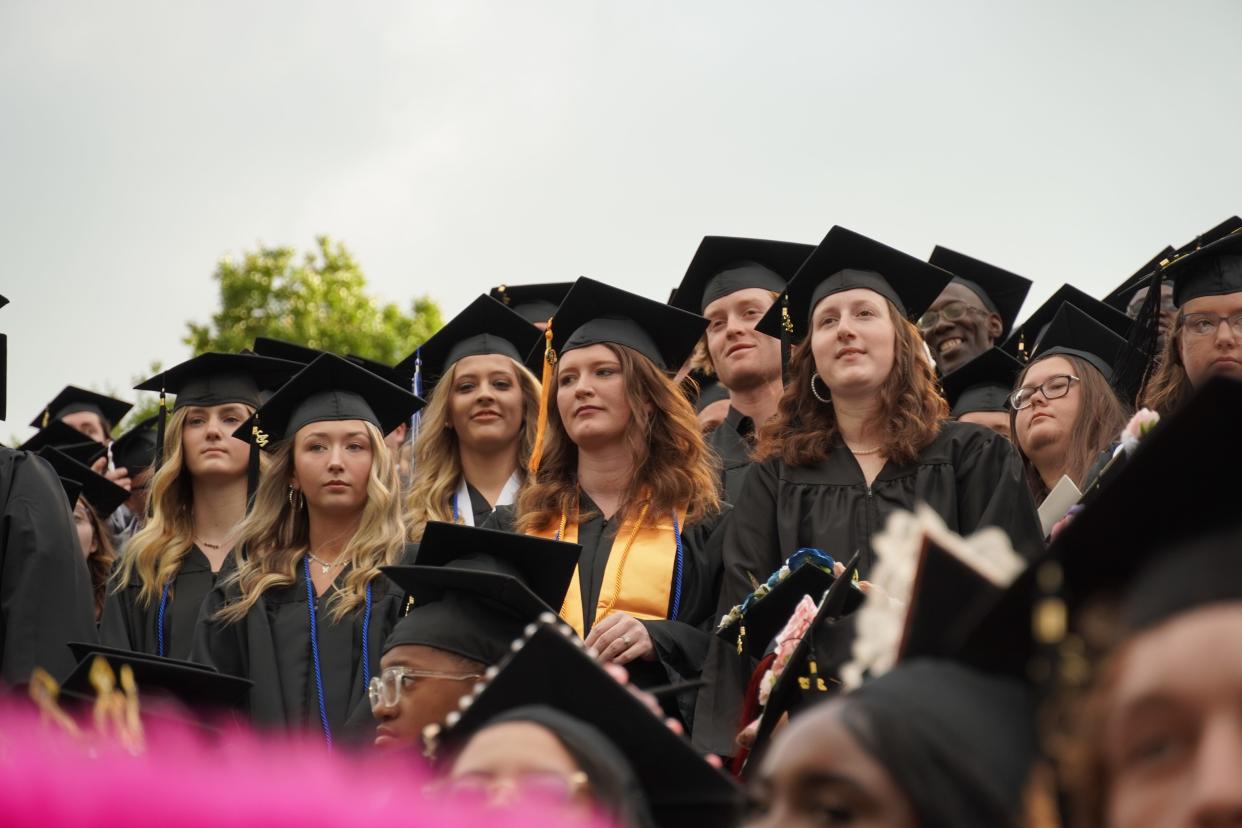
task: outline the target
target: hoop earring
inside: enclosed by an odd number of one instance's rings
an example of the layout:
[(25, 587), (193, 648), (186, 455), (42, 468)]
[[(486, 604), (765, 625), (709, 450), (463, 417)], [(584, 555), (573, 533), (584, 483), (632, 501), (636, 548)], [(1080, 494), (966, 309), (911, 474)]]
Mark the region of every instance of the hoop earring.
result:
[[(288, 501), (292, 509), (296, 511), (305, 508), (305, 497), (302, 491), (290, 485), (288, 489)], [(297, 499), (295, 503), (295, 491)]]
[(810, 381), (810, 389), (814, 397), (822, 403), (827, 404), (831, 404), (831, 397), (830, 392), (826, 398), (819, 393), (816, 386), (816, 381), (819, 377), (818, 372), (813, 372)]

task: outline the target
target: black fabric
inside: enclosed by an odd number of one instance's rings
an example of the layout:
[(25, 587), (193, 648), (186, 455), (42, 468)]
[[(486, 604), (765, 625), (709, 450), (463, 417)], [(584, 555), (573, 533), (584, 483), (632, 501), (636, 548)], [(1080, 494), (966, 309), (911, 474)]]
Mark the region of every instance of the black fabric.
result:
[(1151, 278), (1151, 274), (1172, 258), (1175, 252), (1173, 247), (1166, 246), (1105, 297), (1102, 301), (1109, 306), (1124, 313), (1138, 290), (1148, 285)]
[(60, 391), (28, 425), (37, 428), (43, 428), (69, 414), (87, 411), (97, 414), (104, 423), (105, 431), (109, 430), (125, 416), (133, 406), (127, 402), (75, 386), (69, 385)]
[(417, 370), (422, 378), (422, 389), (425, 394), (460, 360), (469, 356), (494, 354), (506, 356), (520, 363), (535, 347), (542, 337), (542, 333), (522, 316), (491, 297), (482, 294), (399, 364), (398, 368), (412, 374)]
[(813, 245), (770, 240), (706, 235), (702, 240), (670, 302), (673, 306), (695, 313), (703, 313), (708, 305), (722, 297), (742, 289), (757, 288), (780, 292), (814, 249)]
[(993, 347), (945, 376), (941, 382), (943, 392), (951, 408), (951, 416), (958, 418), (967, 413), (981, 411), (1005, 412), (1009, 410), (1008, 400), (1016, 380), (1023, 368), (1022, 364), (999, 348)]
[(1165, 268), (1164, 273), (1174, 280), (1174, 302), (1178, 307), (1195, 298), (1242, 292), (1242, 224), (1238, 228), (1216, 241), (1198, 248), (1182, 257), (1175, 259)]
[[(217, 580), (207, 557), (194, 544), (186, 553), (173, 579), (165, 612), (165, 656), (186, 661), (191, 658), (195, 627), (202, 604)], [(141, 588), (141, 579), (136, 574), (118, 591), (109, 591), (100, 622), (100, 640), (106, 645), (153, 655), (158, 653), (157, 623), (159, 608), (158, 596), (150, 606), (143, 606), (138, 599)]]
[[(867, 578), (874, 563), (871, 539), (895, 510), (912, 510), (919, 502), (929, 505), (955, 533), (966, 535), (989, 525), (1006, 530), (1016, 551), (1029, 557), (1043, 549), (1041, 527), (1019, 455), (1011, 443), (985, 427), (946, 420), (938, 435), (910, 465), (886, 464), (869, 487), (853, 455), (837, 446), (824, 461), (809, 467), (788, 467), (775, 457), (753, 465), (735, 507), (724, 547), (724, 578), (716, 613), (719, 618), (750, 592), (752, 579), (763, 580), (788, 556), (801, 547), (816, 547), (840, 560), (861, 549), (860, 577)], [(710, 682), (701, 694), (694, 732), (696, 745), (712, 752), (731, 754), (733, 733), (749, 670), (715, 644), (703, 673)]]
[(930, 263), (955, 275), (953, 281), (965, 286), (975, 293), (988, 310), (998, 315), (1002, 321), (1002, 332), (1000, 338), (1004, 337), (1013, 326), (1032, 285), (1031, 280), (982, 261), (938, 245), (929, 258)]
[(1054, 294), (1017, 326), (1001, 346), (1003, 350), (1013, 356), (1023, 358), (1029, 357), (1053, 318), (1064, 304), (1069, 303), (1123, 339), (1130, 334), (1133, 322), (1125, 313), (1107, 305), (1069, 284), (1064, 284)]
[(384, 653), (397, 646), (421, 645), (452, 653), (488, 666), (498, 663), (508, 652), (512, 641), (521, 637), (524, 628), (533, 618), (521, 618), (508, 612), (498, 611), (494, 604), (479, 600), (460, 590), (447, 592), (442, 598), (425, 604), (415, 603), (406, 616), (399, 620), (384, 644)]
[(90, 504), (100, 519), (105, 520), (121, 505), (129, 498), (129, 491), (96, 472), (54, 447), (48, 446), (39, 451), (39, 456), (50, 464), (60, 478), (71, 480), (80, 486), (80, 493)]
[(1189, 542), (1170, 543), (1164, 550), (1155, 552), (1151, 560), (1136, 576), (1133, 583), (1127, 588), (1123, 609), (1124, 623), (1130, 631), (1140, 631), (1156, 626), (1182, 613), (1221, 604), (1236, 604), (1242, 602), (1242, 522), (1223, 531), (1215, 532)]
[(156, 452), (156, 425), (159, 415), (154, 415), (144, 420), (116, 439), (110, 447), (115, 467), (126, 469), (132, 478), (143, 470), (153, 465)]
[(1114, 367), (1126, 346), (1126, 341), (1070, 302), (1065, 302), (1060, 306), (1045, 330), (1037, 340), (1032, 351), (1031, 362), (1059, 354), (1073, 356), (1086, 361), (1095, 368), (1108, 380), (1112, 380)]
[[(254, 352), (260, 355), (273, 357), (294, 362), (304, 366), (312, 362), (326, 351), (278, 339), (266, 337), (257, 337), (254, 342)], [(411, 387), (412, 373), (405, 370), (400, 366), (396, 367), (352, 354), (343, 354), (344, 359), (402, 388)]]
[(299, 370), (301, 366), (295, 362), (250, 354), (237, 354), (210, 352), (196, 356), (162, 372), (135, 386), (136, 390), (176, 394), (174, 410), (190, 406), (213, 406), (233, 403), (256, 407), (260, 404), (260, 392), (276, 388)]
[(548, 283), (517, 285), (500, 285), (492, 289), (489, 294), (494, 299), (498, 300), (532, 324), (546, 322), (551, 318), (571, 287), (573, 283)]
[(707, 435), (706, 442), (721, 460), (721, 489), (723, 500), (733, 504), (741, 491), (743, 481), (750, 466), (755, 433), (753, 420), (731, 407), (725, 420)]
[(96, 641), (91, 581), (58, 477), (46, 461), (24, 452), (0, 447), (0, 682), (11, 685), (27, 682), (35, 666), (41, 666), (59, 680), (69, 674), (75, 663), (66, 645), (67, 641)]
[(37, 452), (46, 446), (53, 446), (79, 462), (89, 466), (106, 453), (108, 449), (104, 444), (96, 441), (76, 429), (58, 420), (52, 422), (23, 443), (19, 448), (24, 451)]
[(144, 699), (163, 695), (169, 696), (194, 709), (210, 710), (218, 708), (234, 708), (242, 704), (251, 684), (248, 680), (223, 674), (205, 667), (180, 660), (130, 652), (106, 646), (89, 645), (73, 645), (72, 650), (79, 661), (72, 673), (63, 683), (61, 691), (79, 697), (94, 698), (95, 692), (90, 681), (90, 670), (95, 657), (103, 657), (117, 673), (123, 665), (133, 669), (135, 681)]
[[(320, 729), (310, 641), (310, 628), (304, 568), (298, 565), (293, 584), (268, 590), (241, 621), (228, 625), (213, 616), (228, 601), (239, 598), (238, 588), (223, 578), (205, 599), (196, 627), (192, 659), (225, 673), (253, 680), (246, 707), (251, 720), (259, 726)], [(331, 589), (316, 598), (320, 659), (328, 719), (335, 741), (366, 740), (371, 734), (373, 725), (365, 681), (378, 674), (383, 644), (400, 616), (404, 595), (382, 578), (373, 581), (373, 606), (366, 645), (371, 675), (364, 678), (361, 669), (363, 607), (337, 622), (332, 621), (328, 605)]]

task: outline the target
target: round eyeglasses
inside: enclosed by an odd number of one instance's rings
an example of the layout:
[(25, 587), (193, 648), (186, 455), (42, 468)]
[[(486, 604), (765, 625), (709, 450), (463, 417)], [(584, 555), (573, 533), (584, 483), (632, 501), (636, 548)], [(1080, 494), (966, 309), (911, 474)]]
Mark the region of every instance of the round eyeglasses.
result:
[(426, 678), (462, 681), (482, 678), (481, 674), (455, 674), (433, 671), (415, 670), (399, 666), (384, 669), (379, 676), (372, 677), (368, 686), (369, 701), (372, 708), (395, 706), (399, 701), (402, 690), (406, 682)]
[(1014, 391), (1010, 397), (1010, 404), (1016, 410), (1020, 410), (1031, 405), (1034, 396), (1037, 392), (1042, 393), (1045, 398), (1049, 400), (1060, 398), (1067, 395), (1073, 383), (1080, 381), (1078, 377), (1066, 374), (1058, 374), (1050, 377), (1041, 384), (1036, 386), (1023, 386)]
[(988, 313), (984, 309), (969, 305), (960, 301), (952, 301), (947, 303), (938, 310), (930, 310), (924, 313), (917, 321), (917, 326), (922, 332), (930, 331), (942, 318), (947, 321), (952, 322), (958, 321), (971, 312)]

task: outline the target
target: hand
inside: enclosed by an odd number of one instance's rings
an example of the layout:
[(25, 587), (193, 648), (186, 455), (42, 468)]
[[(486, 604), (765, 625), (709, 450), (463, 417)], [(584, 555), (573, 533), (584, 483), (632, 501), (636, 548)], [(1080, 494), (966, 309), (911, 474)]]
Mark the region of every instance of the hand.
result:
[(91, 467), (93, 471), (99, 474), (128, 491), (132, 490), (132, 483), (127, 470), (123, 467), (114, 469), (109, 471), (107, 468), (107, 455), (99, 457)]
[(700, 411), (697, 416), (701, 431), (705, 433), (710, 432), (722, 424), (729, 414), (730, 400), (726, 398), (709, 404)]
[(591, 654), (604, 664), (614, 663), (623, 665), (639, 658), (650, 661), (655, 660), (654, 646), (644, 625), (633, 617), (619, 612), (614, 612), (601, 620), (593, 626), (585, 642)]
[[(834, 578), (840, 578), (844, 573), (845, 569), (845, 565), (839, 562), (834, 562), (833, 569)], [(869, 593), (872, 585), (869, 581), (863, 580), (856, 581), (856, 586), (865, 594)]]

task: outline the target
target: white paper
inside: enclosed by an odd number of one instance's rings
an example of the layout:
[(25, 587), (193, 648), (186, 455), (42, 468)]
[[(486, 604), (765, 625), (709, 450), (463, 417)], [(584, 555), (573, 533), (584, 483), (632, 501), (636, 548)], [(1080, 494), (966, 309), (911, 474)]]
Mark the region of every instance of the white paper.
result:
[(1079, 502), (1082, 494), (1073, 482), (1068, 476), (1063, 476), (1041, 504), (1038, 510), (1044, 538), (1050, 534), (1054, 525), (1064, 517), (1072, 506)]

